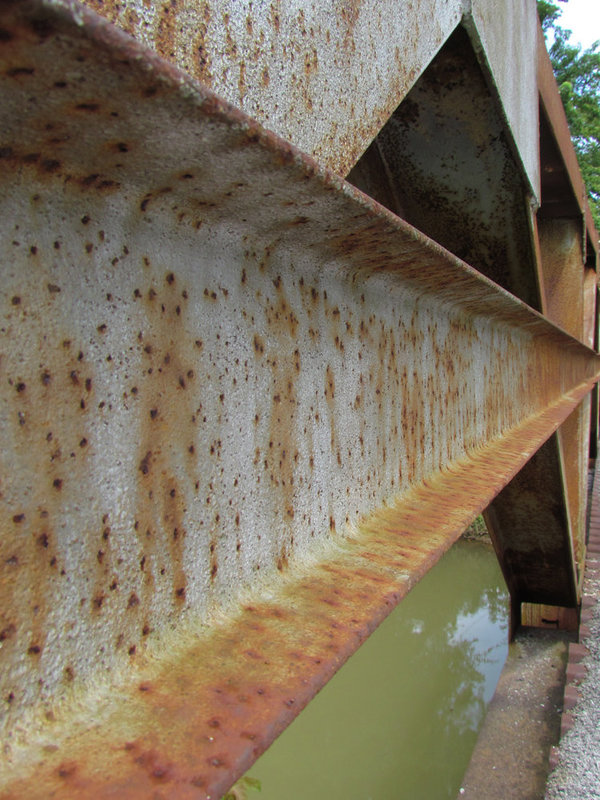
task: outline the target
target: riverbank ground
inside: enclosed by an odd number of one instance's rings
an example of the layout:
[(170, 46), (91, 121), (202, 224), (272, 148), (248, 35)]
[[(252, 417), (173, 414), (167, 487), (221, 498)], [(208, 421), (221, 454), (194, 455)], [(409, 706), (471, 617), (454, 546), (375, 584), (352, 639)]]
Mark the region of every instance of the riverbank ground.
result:
[(481, 730), (458, 796), (467, 800), (542, 800), (544, 796), (551, 748), (559, 740), (568, 644), (575, 639), (573, 634), (532, 628), (521, 628), (511, 646), (507, 659)]
[(460, 789), (459, 798), (469, 800), (593, 800), (600, 797), (600, 470), (596, 470), (591, 484), (588, 541), (582, 609), (582, 624), (579, 631), (580, 644), (574, 644), (575, 636), (570, 633), (529, 628), (521, 628), (509, 650), (509, 654)]
[(571, 648), (571, 656), (566, 673), (565, 706), (568, 710), (563, 714), (562, 727), (563, 735), (552, 759), (557, 764), (548, 777), (546, 800), (593, 800), (600, 797), (600, 470), (596, 470), (591, 506), (586, 567), (585, 571), (580, 632), (580, 644), (577, 649)]

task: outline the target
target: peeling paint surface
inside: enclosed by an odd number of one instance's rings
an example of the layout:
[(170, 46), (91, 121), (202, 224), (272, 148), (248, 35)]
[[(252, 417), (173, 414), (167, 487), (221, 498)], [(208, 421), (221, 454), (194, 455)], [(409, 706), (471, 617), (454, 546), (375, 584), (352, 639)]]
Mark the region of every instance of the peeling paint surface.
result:
[(76, 3), (3, 4), (0, 15), (2, 136), (0, 150), (2, 256), (0, 376), (1, 393), (0, 692), (4, 754), (1, 797), (218, 797), (272, 740), (402, 596), (590, 391), (600, 369), (592, 351), (392, 214)]

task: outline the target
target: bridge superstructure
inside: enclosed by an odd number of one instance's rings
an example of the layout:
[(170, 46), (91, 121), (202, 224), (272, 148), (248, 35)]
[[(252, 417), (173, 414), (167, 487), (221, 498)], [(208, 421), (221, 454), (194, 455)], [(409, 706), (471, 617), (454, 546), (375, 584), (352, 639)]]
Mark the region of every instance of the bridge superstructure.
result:
[(577, 625), (585, 545), (587, 466), (598, 437), (597, 235), (533, 2), (479, 0), (238, 2), (25, 0), (0, 4), (2, 237), (2, 536), (0, 542), (0, 687), (3, 746), (0, 797), (217, 798), (241, 775), (482, 510), (511, 594), (512, 621), (556, 618), (562, 627)]

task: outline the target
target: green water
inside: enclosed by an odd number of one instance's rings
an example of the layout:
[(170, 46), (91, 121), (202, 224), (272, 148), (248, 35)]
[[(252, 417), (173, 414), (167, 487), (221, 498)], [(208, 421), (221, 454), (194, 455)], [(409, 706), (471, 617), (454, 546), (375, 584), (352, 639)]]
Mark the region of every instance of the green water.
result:
[(492, 550), (481, 543), (460, 541), (450, 550), (248, 772), (262, 782), (262, 790), (255, 800), (437, 800), (456, 797), (487, 705), (492, 696), (507, 653), (507, 592)]

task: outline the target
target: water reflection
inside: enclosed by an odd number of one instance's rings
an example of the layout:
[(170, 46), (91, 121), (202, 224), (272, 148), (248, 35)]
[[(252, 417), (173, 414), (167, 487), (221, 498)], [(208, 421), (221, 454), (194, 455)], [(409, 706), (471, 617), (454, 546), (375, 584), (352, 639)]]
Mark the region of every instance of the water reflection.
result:
[(507, 593), (493, 551), (478, 542), (459, 542), (398, 607), (249, 772), (262, 781), (262, 800), (428, 800), (456, 797), (488, 702), (491, 697), (507, 653)]

